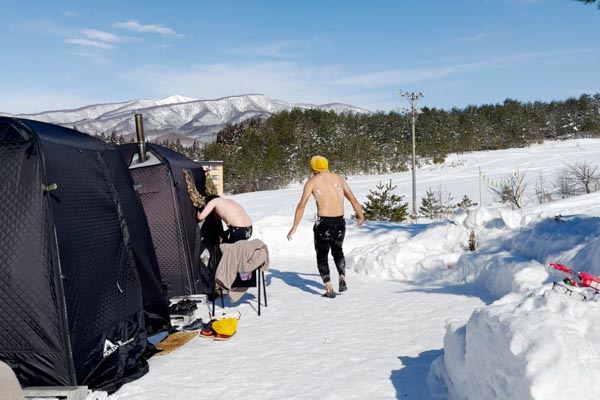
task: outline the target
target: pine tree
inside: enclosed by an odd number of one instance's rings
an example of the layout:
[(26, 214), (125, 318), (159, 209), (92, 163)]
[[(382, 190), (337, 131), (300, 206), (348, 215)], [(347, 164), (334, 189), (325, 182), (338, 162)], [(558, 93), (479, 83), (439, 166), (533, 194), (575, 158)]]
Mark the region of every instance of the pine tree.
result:
[(456, 204), (456, 207), (460, 208), (464, 210), (477, 205), (477, 203), (473, 203), (473, 201), (465, 194), (460, 202)]
[(116, 129), (114, 129), (111, 133), (107, 140), (108, 142), (109, 143), (113, 145), (117, 145), (119, 142)]
[(442, 213), (442, 207), (441, 202), (435, 192), (430, 188), (426, 191), (426, 195), (422, 199), (422, 204), (419, 210), (420, 214), (424, 217), (434, 220), (439, 218)]
[(401, 222), (405, 220), (407, 216), (408, 203), (402, 203), (403, 197), (392, 193), (397, 186), (398, 185), (392, 185), (391, 180), (388, 184), (384, 185), (381, 182), (376, 186), (377, 190), (370, 190), (370, 194), (367, 196), (367, 200), (362, 206), (365, 220), (372, 221), (382, 221)]
[(442, 192), (441, 188), (436, 192), (429, 188), (426, 192), (426, 196), (422, 198), (422, 204), (419, 210), (420, 214), (425, 217), (434, 220), (442, 219), (446, 215), (451, 213), (454, 207), (451, 205), (452, 197), (449, 193), (445, 201), (442, 197)]

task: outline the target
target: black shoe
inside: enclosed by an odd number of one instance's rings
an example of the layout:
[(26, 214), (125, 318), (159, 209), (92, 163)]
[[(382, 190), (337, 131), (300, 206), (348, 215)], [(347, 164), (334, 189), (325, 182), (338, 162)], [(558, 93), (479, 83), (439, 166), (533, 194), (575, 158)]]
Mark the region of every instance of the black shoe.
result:
[(203, 328), (204, 324), (201, 318), (199, 319), (197, 319), (188, 324), (183, 326), (182, 329), (184, 331), (195, 331), (199, 330)]
[(188, 299), (185, 299), (169, 306), (169, 313), (172, 315), (190, 315), (198, 308), (196, 303)]
[(347, 290), (347, 285), (345, 281), (346, 280), (340, 280), (339, 283), (339, 292), (343, 292)]
[(336, 297), (336, 296), (335, 292), (331, 291), (333, 292), (326, 292), (321, 296), (327, 298), (332, 298), (332, 299)]

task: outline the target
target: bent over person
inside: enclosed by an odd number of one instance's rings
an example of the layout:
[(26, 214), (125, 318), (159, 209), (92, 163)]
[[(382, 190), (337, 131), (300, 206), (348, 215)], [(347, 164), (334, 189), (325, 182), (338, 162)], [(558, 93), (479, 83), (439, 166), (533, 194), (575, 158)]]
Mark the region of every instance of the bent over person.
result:
[(364, 222), (364, 216), (360, 205), (345, 181), (340, 175), (329, 171), (327, 159), (321, 156), (314, 156), (310, 161), (310, 168), (313, 175), (304, 186), (303, 193), (296, 209), (293, 225), (287, 236), (290, 241), (299, 224), (310, 196), (314, 197), (317, 207), (317, 219), (313, 228), (318, 270), (326, 288), (326, 292), (321, 296), (334, 299), (335, 293), (332, 286), (328, 261), (328, 256), (330, 248), (339, 276), (339, 292), (347, 291), (347, 284), (345, 278), (345, 259), (342, 248), (345, 235), (344, 204), (344, 197), (349, 200), (358, 218), (357, 226), (361, 226)]
[(224, 234), (223, 243), (233, 243), (242, 240), (248, 240), (252, 235), (252, 221), (242, 206), (238, 203), (230, 199), (226, 199), (215, 195), (206, 197), (206, 207), (197, 216), (198, 222), (205, 220), (212, 212), (220, 219), (225, 222), (228, 228)]

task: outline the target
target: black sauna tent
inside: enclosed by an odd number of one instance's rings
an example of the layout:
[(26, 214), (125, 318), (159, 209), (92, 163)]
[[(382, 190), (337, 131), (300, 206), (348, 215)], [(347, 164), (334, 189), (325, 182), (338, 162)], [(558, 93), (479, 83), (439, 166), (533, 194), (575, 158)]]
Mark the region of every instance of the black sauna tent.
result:
[(0, 117), (0, 258), (0, 359), (12, 367), (23, 386), (60, 386), (83, 385), (112, 392), (122, 385), (143, 375), (149, 369), (144, 355), (148, 349), (147, 336), (169, 328), (167, 303), (161, 288), (159, 271), (147, 223), (131, 178), (119, 152), (111, 145), (71, 129), (30, 120)]
[(221, 221), (211, 216), (199, 228), (196, 218), (197, 211), (192, 204), (183, 172), (189, 173), (193, 180), (197, 190), (201, 196), (206, 196), (206, 172), (200, 164), (179, 153), (162, 146), (151, 143), (144, 143), (146, 161), (140, 162), (138, 145), (132, 143), (117, 146), (129, 168), (139, 196), (144, 208), (152, 236), (163, 282), (166, 286), (167, 298), (198, 293), (210, 294), (214, 293), (214, 279), (218, 257), (216, 253), (218, 249), (219, 237), (223, 230)]

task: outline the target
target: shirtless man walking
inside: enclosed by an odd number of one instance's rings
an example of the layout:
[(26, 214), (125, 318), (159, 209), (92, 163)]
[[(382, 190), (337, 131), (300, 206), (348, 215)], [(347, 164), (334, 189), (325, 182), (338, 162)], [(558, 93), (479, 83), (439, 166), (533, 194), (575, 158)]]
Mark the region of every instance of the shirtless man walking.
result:
[(312, 193), (316, 202), (318, 218), (313, 228), (318, 270), (326, 287), (326, 292), (321, 296), (334, 299), (335, 295), (332, 287), (328, 262), (328, 255), (330, 248), (339, 276), (339, 293), (348, 289), (345, 279), (345, 259), (342, 247), (345, 235), (344, 204), (344, 197), (349, 200), (358, 218), (357, 226), (361, 226), (365, 220), (360, 204), (343, 178), (337, 174), (329, 171), (327, 159), (321, 156), (314, 156), (310, 161), (310, 168), (313, 175), (304, 186), (303, 193), (296, 209), (293, 225), (287, 236), (288, 240), (292, 240), (292, 236), (296, 230), (304, 213), (305, 207)]
[(228, 226), (224, 240), (225, 243), (233, 243), (242, 240), (246, 240), (250, 238), (252, 234), (252, 221), (242, 206), (238, 203), (230, 199), (222, 198), (218, 196), (207, 196), (205, 208), (197, 215), (198, 222), (204, 221), (212, 212)]

